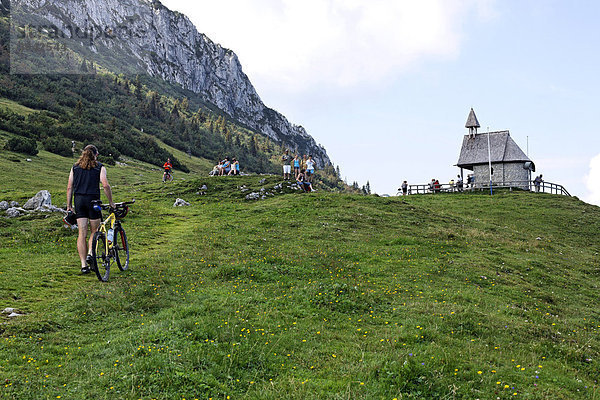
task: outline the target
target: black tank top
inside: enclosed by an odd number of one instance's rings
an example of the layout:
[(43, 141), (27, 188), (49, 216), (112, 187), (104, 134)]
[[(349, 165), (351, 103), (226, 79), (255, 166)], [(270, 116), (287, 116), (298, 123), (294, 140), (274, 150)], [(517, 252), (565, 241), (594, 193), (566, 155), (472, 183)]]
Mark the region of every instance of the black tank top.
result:
[(99, 186), (100, 182), (100, 175), (102, 164), (98, 162), (96, 167), (88, 170), (83, 169), (77, 165), (73, 165), (73, 181), (74, 193), (77, 195), (95, 195), (100, 196), (100, 190)]

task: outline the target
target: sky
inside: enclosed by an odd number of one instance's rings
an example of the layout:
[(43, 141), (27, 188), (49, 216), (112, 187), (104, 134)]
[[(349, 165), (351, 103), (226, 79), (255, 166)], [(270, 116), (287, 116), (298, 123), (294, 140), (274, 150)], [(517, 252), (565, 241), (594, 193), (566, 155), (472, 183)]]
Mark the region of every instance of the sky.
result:
[(509, 130), (513, 138), (535, 163), (545, 181), (563, 185), (572, 194), (587, 202), (600, 205), (600, 134), (597, 120), (600, 88), (600, 2), (593, 0), (564, 1), (560, 0), (229, 0), (212, 1), (163, 0), (163, 4), (188, 16), (200, 32), (237, 54), (243, 67), (265, 104), (286, 116), (292, 123), (304, 126), (317, 142), (325, 146), (331, 159), (348, 183), (357, 182), (362, 186), (368, 181), (374, 193), (394, 195), (403, 180), (413, 184), (424, 184), (434, 178), (445, 184), (458, 174), (457, 164), (469, 110), (474, 108), (483, 131)]

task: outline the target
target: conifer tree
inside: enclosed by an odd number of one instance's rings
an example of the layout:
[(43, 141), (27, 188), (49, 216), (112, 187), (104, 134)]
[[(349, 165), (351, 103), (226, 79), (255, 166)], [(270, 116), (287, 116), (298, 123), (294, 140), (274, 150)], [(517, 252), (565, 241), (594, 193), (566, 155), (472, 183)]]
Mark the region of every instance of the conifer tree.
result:
[(134, 93), (139, 102), (140, 101), (142, 100), (142, 85), (138, 74), (136, 77), (134, 85)]
[(185, 113), (186, 112), (188, 111), (189, 107), (189, 101), (187, 97), (184, 97), (182, 101), (180, 103), (180, 110)]
[(78, 100), (74, 112), (75, 117), (80, 118), (82, 117), (83, 111), (83, 105), (81, 101), (82, 100)]

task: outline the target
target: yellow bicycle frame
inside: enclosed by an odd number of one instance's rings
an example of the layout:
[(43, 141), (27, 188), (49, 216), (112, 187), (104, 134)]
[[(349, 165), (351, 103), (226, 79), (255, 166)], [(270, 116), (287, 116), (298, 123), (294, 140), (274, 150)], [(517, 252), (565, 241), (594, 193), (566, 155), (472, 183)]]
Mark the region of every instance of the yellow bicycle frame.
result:
[(110, 249), (114, 247), (114, 241), (115, 243), (114, 237), (112, 242), (109, 242), (108, 239), (107, 230), (106, 226), (108, 225), (110, 229), (114, 229), (116, 220), (115, 212), (111, 212), (107, 219), (101, 223), (99, 228), (98, 230), (103, 233), (105, 238), (107, 249)]

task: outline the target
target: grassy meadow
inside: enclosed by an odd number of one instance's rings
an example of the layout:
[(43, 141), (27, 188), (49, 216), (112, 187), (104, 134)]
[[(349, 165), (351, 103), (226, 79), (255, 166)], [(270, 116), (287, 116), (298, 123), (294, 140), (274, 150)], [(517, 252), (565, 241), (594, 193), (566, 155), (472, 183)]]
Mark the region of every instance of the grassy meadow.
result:
[[(275, 191), (279, 177), (207, 178), (209, 162), (197, 159), (186, 161), (193, 173), (176, 173), (172, 184), (160, 184), (162, 171), (134, 160), (107, 169), (116, 201), (137, 200), (124, 223), (131, 247), (130, 270), (122, 272), (113, 266), (109, 283), (102, 284), (92, 275), (80, 275), (75, 232), (64, 228), (59, 215), (33, 215), (12, 219), (0, 218), (0, 308), (13, 307), (25, 316), (15, 318), (0, 317), (0, 399), (534, 399), (600, 399), (600, 296), (600, 209), (573, 198), (504, 191), (492, 197), (482, 193), (384, 198), (319, 192), (308, 194)], [(28, 163), (22, 155), (0, 151), (0, 199), (23, 202), (44, 188), (51, 192), (54, 205), (65, 206), (68, 171), (74, 160), (42, 152)], [(245, 194), (264, 188), (275, 195), (261, 201), (245, 201)], [(191, 207), (173, 208), (176, 197), (189, 201)], [(206, 195), (197, 194), (204, 183), (209, 187)], [(242, 194), (241, 185), (251, 190)]]

